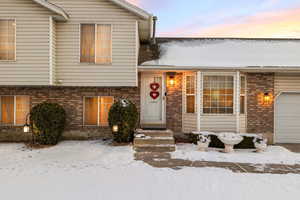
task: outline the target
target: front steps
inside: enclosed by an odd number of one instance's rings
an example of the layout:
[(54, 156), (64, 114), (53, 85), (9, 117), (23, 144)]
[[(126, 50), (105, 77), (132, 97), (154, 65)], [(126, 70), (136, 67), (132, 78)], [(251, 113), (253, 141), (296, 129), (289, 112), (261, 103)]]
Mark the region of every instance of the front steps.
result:
[(171, 152), (175, 151), (175, 141), (172, 130), (144, 130), (140, 129), (136, 131), (136, 133), (134, 141), (134, 148), (136, 152)]

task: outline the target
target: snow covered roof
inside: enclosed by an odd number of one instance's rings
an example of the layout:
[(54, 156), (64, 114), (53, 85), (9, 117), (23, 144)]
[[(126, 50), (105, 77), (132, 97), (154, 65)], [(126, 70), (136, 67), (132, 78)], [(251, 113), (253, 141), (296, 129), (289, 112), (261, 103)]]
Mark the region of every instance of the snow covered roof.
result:
[(234, 68), (257, 67), (294, 67), (292, 68), (300, 67), (300, 40), (294, 39), (216, 39), (170, 39), (163, 38), (158, 39), (160, 50), (160, 59), (147, 61), (141, 64), (139, 68), (151, 68), (151, 66), (167, 66), (175, 69), (179, 67), (194, 68)]

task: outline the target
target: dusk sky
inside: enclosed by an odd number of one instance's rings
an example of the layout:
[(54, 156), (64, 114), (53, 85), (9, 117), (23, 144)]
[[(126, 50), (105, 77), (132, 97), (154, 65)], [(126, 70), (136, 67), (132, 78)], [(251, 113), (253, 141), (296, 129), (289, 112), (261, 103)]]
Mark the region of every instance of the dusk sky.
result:
[(285, 38), (287, 37), (300, 38), (300, 0), (126, 0), (144, 9), (158, 17), (158, 36), (175, 37), (262, 37)]

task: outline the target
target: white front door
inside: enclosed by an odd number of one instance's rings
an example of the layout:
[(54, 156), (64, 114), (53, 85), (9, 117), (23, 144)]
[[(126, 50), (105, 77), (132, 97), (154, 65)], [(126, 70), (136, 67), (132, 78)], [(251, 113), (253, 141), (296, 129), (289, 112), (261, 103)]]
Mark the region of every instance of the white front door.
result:
[(141, 77), (141, 124), (154, 124), (152, 125), (159, 124), (157, 125), (166, 123), (165, 122), (164, 110), (165, 92), (164, 75), (162, 74), (155, 74), (143, 73)]

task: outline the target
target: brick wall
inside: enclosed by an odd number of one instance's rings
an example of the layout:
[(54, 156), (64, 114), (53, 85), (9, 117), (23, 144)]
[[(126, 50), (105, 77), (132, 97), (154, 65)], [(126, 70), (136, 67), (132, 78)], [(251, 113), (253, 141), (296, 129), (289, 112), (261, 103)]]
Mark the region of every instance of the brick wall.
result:
[[(106, 127), (89, 127), (83, 126), (83, 96), (113, 96), (116, 98), (127, 98), (134, 102), (140, 110), (140, 95), (139, 88), (124, 87), (120, 88), (111, 88), (89, 87), (0, 87), (0, 95), (26, 95), (30, 96), (31, 103), (31, 107), (45, 101), (58, 103), (64, 107), (67, 113), (67, 123), (66, 130), (64, 134), (64, 139), (88, 139), (110, 137), (111, 133), (110, 128)], [(14, 141), (18, 142), (27, 140), (31, 137), (23, 133), (22, 130), (23, 127), (8, 127), (0, 126), (0, 141)]]
[(274, 93), (274, 73), (248, 73), (247, 76), (247, 132), (252, 133), (262, 133), (268, 138), (270, 143), (273, 143), (274, 119), (274, 101), (269, 105), (263, 105), (261, 102), (261, 97), (264, 93), (269, 92), (273, 97)]
[(175, 84), (174, 86), (170, 86), (167, 80), (167, 93), (166, 110), (166, 114), (167, 128), (172, 130), (175, 132), (182, 132), (182, 87), (183, 75), (184, 74), (180, 73), (175, 76)]

